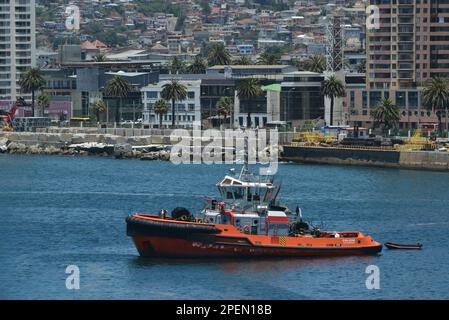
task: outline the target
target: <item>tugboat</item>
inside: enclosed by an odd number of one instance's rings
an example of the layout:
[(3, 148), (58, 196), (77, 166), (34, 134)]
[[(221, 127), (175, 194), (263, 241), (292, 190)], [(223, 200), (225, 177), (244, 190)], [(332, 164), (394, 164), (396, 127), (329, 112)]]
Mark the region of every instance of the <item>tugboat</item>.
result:
[(175, 208), (169, 216), (166, 210), (162, 210), (157, 214), (134, 214), (126, 218), (128, 236), (132, 238), (141, 257), (205, 258), (220, 257), (295, 257), (338, 256), (376, 254), (382, 250), (382, 244), (375, 241), (369, 236), (357, 231), (322, 231), (316, 227), (312, 227), (302, 219), (301, 210), (297, 207), (294, 213), (286, 206), (278, 203), (277, 198), (281, 185), (275, 182), (273, 176), (261, 176), (250, 173), (246, 162), (239, 174), (233, 170), (216, 184), (221, 194), (221, 199), (207, 199), (205, 209), (193, 216), (186, 208)]

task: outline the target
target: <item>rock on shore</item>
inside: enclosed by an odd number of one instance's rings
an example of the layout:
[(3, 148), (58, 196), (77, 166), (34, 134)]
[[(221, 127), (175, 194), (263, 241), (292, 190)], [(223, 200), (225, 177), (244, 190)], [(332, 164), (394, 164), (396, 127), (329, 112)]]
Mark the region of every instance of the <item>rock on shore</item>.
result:
[(148, 137), (124, 137), (101, 134), (40, 133), (18, 132), (0, 133), (0, 153), (21, 154), (67, 155), (84, 155), (113, 156), (119, 159), (124, 159), (135, 158), (140, 159), (169, 160), (170, 155), (166, 150), (167, 146), (150, 144), (151, 139)]

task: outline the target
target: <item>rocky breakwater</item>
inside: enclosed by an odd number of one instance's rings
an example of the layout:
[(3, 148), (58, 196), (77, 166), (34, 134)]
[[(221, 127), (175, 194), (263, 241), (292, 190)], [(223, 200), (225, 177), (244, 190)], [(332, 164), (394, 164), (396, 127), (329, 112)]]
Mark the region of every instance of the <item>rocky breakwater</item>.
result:
[(152, 140), (151, 136), (128, 137), (118, 136), (107, 134), (87, 134), (65, 133), (39, 133), (17, 132), (0, 132), (0, 152), (14, 154), (34, 154), (57, 155), (83, 155), (114, 156), (119, 159), (132, 158), (136, 158), (146, 160), (169, 160), (170, 155), (166, 146), (151, 144)]
[(114, 147), (114, 154), (115, 158), (120, 159), (135, 158), (143, 160), (162, 160), (166, 161), (170, 160), (170, 152), (169, 150), (170, 146), (164, 145), (153, 145), (133, 146), (129, 144), (119, 144)]

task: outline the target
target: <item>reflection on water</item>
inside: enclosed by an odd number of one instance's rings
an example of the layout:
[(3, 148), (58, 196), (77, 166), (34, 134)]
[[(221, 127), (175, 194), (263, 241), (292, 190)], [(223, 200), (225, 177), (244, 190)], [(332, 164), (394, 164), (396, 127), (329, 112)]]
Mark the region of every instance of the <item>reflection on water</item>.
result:
[(376, 256), (336, 257), (296, 258), (298, 257), (283, 258), (279, 257), (273, 258), (253, 258), (249, 259), (241, 258), (227, 258), (205, 259), (206, 258), (192, 259), (160, 258), (149, 258), (135, 257), (130, 260), (130, 268), (140, 268), (149, 270), (153, 267), (176, 266), (207, 266), (221, 270), (225, 273), (245, 272), (254, 273), (262, 273), (278, 269), (283, 271), (292, 270), (299, 270), (311, 267), (318, 267), (322, 265), (338, 267), (340, 265), (350, 266), (352, 264), (358, 264), (363, 263), (367, 265), (375, 263), (381, 258), (381, 254)]

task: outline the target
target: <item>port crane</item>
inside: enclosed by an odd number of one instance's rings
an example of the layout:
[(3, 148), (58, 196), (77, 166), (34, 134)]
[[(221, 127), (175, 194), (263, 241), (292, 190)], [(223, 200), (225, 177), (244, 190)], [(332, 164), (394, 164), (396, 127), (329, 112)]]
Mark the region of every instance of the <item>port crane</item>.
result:
[(23, 98), (18, 98), (16, 102), (14, 102), (12, 107), (9, 111), (1, 110), (0, 111), (0, 121), (1, 121), (3, 125), (2, 126), (3, 131), (13, 131), (13, 128), (12, 123), (16, 112), (18, 108), (18, 107), (23, 106), (26, 104)]

